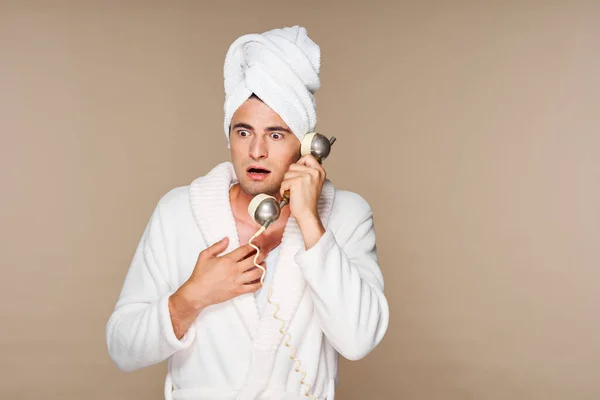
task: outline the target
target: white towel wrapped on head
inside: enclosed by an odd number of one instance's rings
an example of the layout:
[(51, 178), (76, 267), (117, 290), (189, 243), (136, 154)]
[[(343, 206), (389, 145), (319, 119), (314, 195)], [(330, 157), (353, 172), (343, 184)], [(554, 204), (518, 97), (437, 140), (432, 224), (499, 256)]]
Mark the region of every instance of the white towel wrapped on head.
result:
[(320, 47), (308, 37), (306, 29), (298, 26), (269, 30), (262, 34), (249, 34), (241, 36), (231, 44), (225, 58), (224, 71), (225, 102), (224, 109), (225, 114), (224, 129), (229, 143), (229, 132), (231, 119), (236, 110), (254, 93), (269, 107), (278, 114), (300, 140), (308, 133), (314, 131), (316, 124), (316, 102), (313, 94), (320, 88)]

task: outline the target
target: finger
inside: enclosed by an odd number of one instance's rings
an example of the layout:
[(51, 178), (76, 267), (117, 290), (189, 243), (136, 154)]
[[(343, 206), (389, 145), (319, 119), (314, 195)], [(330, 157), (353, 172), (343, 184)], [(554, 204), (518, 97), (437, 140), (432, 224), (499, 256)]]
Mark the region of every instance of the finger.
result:
[[(262, 276), (266, 271), (264, 273), (262, 269), (255, 267), (254, 268), (249, 270), (245, 272), (241, 275), (241, 282), (245, 284), (253, 283), (255, 281), (260, 280)], [(266, 264), (264, 263), (259, 264), (266, 270)]]
[(302, 171), (288, 170), (284, 175), (283, 179), (286, 180), (295, 178), (299, 176), (305, 175), (305, 172)]
[(226, 256), (236, 262), (242, 260), (247, 257), (250, 253), (255, 252), (255, 250), (251, 245), (247, 243), (247, 244), (241, 246), (227, 254)]
[(307, 166), (309, 165), (302, 164), (292, 164), (288, 169), (288, 171), (305, 172), (311, 171), (312, 170), (316, 168), (312, 167)]
[(256, 250), (253, 249), (251, 252), (244, 256), (239, 260), (237, 261), (239, 262), (247, 259), (254, 256), (256, 254)]
[(310, 154), (309, 154), (300, 158), (296, 163), (298, 165), (302, 165), (307, 166), (313, 168), (318, 168), (322, 167), (315, 157)]
[(254, 260), (256, 257), (256, 263), (258, 264), (262, 264), (267, 257), (268, 253), (261, 251), (258, 256), (259, 257), (254, 256), (244, 260), (238, 262), (238, 270), (243, 273), (244, 272), (250, 269), (255, 266), (255, 260)]
[(319, 178), (322, 176), (326, 176), (326, 172), (323, 168), (323, 166), (314, 160), (316, 164), (314, 164), (311, 162), (307, 162), (301, 163), (299, 162), (295, 164), (291, 164), (288, 171), (300, 172), (304, 172), (309, 174), (314, 177)]
[(319, 171), (318, 169), (303, 165), (300, 165), (292, 164), (286, 173), (291, 173), (296, 175), (299, 174), (307, 174), (312, 175), (315, 171)]
[(224, 237), (219, 241), (210, 246), (205, 249), (200, 253), (200, 257), (211, 258), (216, 256), (224, 251), (227, 247), (229, 243), (229, 239), (228, 237)]
[(262, 287), (262, 284), (259, 282), (255, 283), (246, 284), (242, 285), (240, 290), (241, 294), (250, 293), (256, 292), (256, 291)]
[(244, 272), (256, 267), (256, 264), (262, 265), (263, 263), (267, 258), (267, 254), (261, 251), (257, 258), (256, 253), (255, 255), (244, 260), (238, 262), (238, 270), (240, 273), (244, 273)]
[(280, 192), (281, 196), (287, 190), (291, 191), (294, 186), (300, 183), (301, 183), (304, 178), (304, 174), (303, 176), (299, 176), (291, 179), (286, 180), (281, 183)]

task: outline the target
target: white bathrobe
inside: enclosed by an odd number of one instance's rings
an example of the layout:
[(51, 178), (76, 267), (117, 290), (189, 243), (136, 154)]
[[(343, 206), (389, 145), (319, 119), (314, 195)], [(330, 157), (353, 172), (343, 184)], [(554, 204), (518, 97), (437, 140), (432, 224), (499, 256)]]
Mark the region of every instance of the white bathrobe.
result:
[[(230, 237), (227, 253), (240, 246), (239, 240), (229, 201), (229, 187), (237, 181), (231, 162), (225, 162), (187, 186), (174, 189), (161, 198), (153, 213), (136, 250), (116, 306), (108, 322), (106, 331), (109, 354), (118, 367), (125, 371), (133, 371), (168, 359), (168, 372), (165, 382), (165, 398), (175, 400), (192, 399), (199, 400), (302, 399), (305, 388), (279, 332), (280, 323), (272, 317), (272, 305), (266, 304), (263, 314), (259, 313), (255, 295), (251, 293), (203, 309), (181, 340), (176, 339), (170, 319), (167, 299), (190, 277), (200, 251), (226, 236)], [(336, 189), (326, 179), (317, 209), (326, 231), (317, 244), (306, 251), (300, 229), (292, 216), (289, 220), (283, 235), (273, 279), (273, 301), (280, 305), (279, 316), (285, 320), (298, 359), (315, 396), (320, 399), (333, 400), (338, 379), (338, 353), (349, 360), (357, 360), (368, 354), (382, 339), (388, 327), (389, 311), (383, 288), (383, 278), (378, 263), (372, 212), (367, 202), (355, 193)]]

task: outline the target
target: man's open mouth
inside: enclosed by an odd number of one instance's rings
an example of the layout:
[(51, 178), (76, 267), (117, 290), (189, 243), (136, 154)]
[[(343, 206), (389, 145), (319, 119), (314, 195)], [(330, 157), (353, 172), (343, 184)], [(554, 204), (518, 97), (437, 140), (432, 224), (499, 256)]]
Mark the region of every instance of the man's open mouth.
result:
[(266, 169), (260, 168), (250, 167), (247, 171), (252, 174), (266, 174), (270, 173), (270, 171)]
[(266, 179), (266, 177), (270, 174), (270, 170), (261, 167), (255, 166), (254, 166), (247, 169), (247, 173), (250, 178), (258, 181)]

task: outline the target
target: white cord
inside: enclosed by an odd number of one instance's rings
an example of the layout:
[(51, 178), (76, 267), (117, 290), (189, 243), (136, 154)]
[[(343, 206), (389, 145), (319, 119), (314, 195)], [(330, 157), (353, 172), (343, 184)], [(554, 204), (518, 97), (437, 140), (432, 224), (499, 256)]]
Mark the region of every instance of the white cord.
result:
[(254, 257), (254, 265), (262, 270), (262, 274), (260, 280), (262, 286), (267, 288), (268, 290), (267, 302), (276, 307), (272, 317), (281, 322), (280, 333), (286, 337), (285, 346), (291, 349), (290, 359), (297, 363), (295, 371), (301, 373), (302, 377), (300, 381), (301, 385), (306, 386), (306, 389), (304, 395), (307, 397), (317, 400), (317, 399), (314, 395), (310, 393), (311, 389), (310, 385), (304, 381), (307, 373), (300, 369), (301, 361), (295, 358), (296, 349), (289, 344), (291, 336), (288, 332), (284, 330), (285, 325), (285, 321), (277, 316), (280, 306), (271, 300), (272, 292), (272, 287), (264, 284), (264, 278), (266, 273), (266, 269), (257, 263), (260, 251), (258, 247), (251, 242), (266, 230), (266, 226), (262, 226), (250, 239), (248, 243), (256, 250), (256, 254)]

